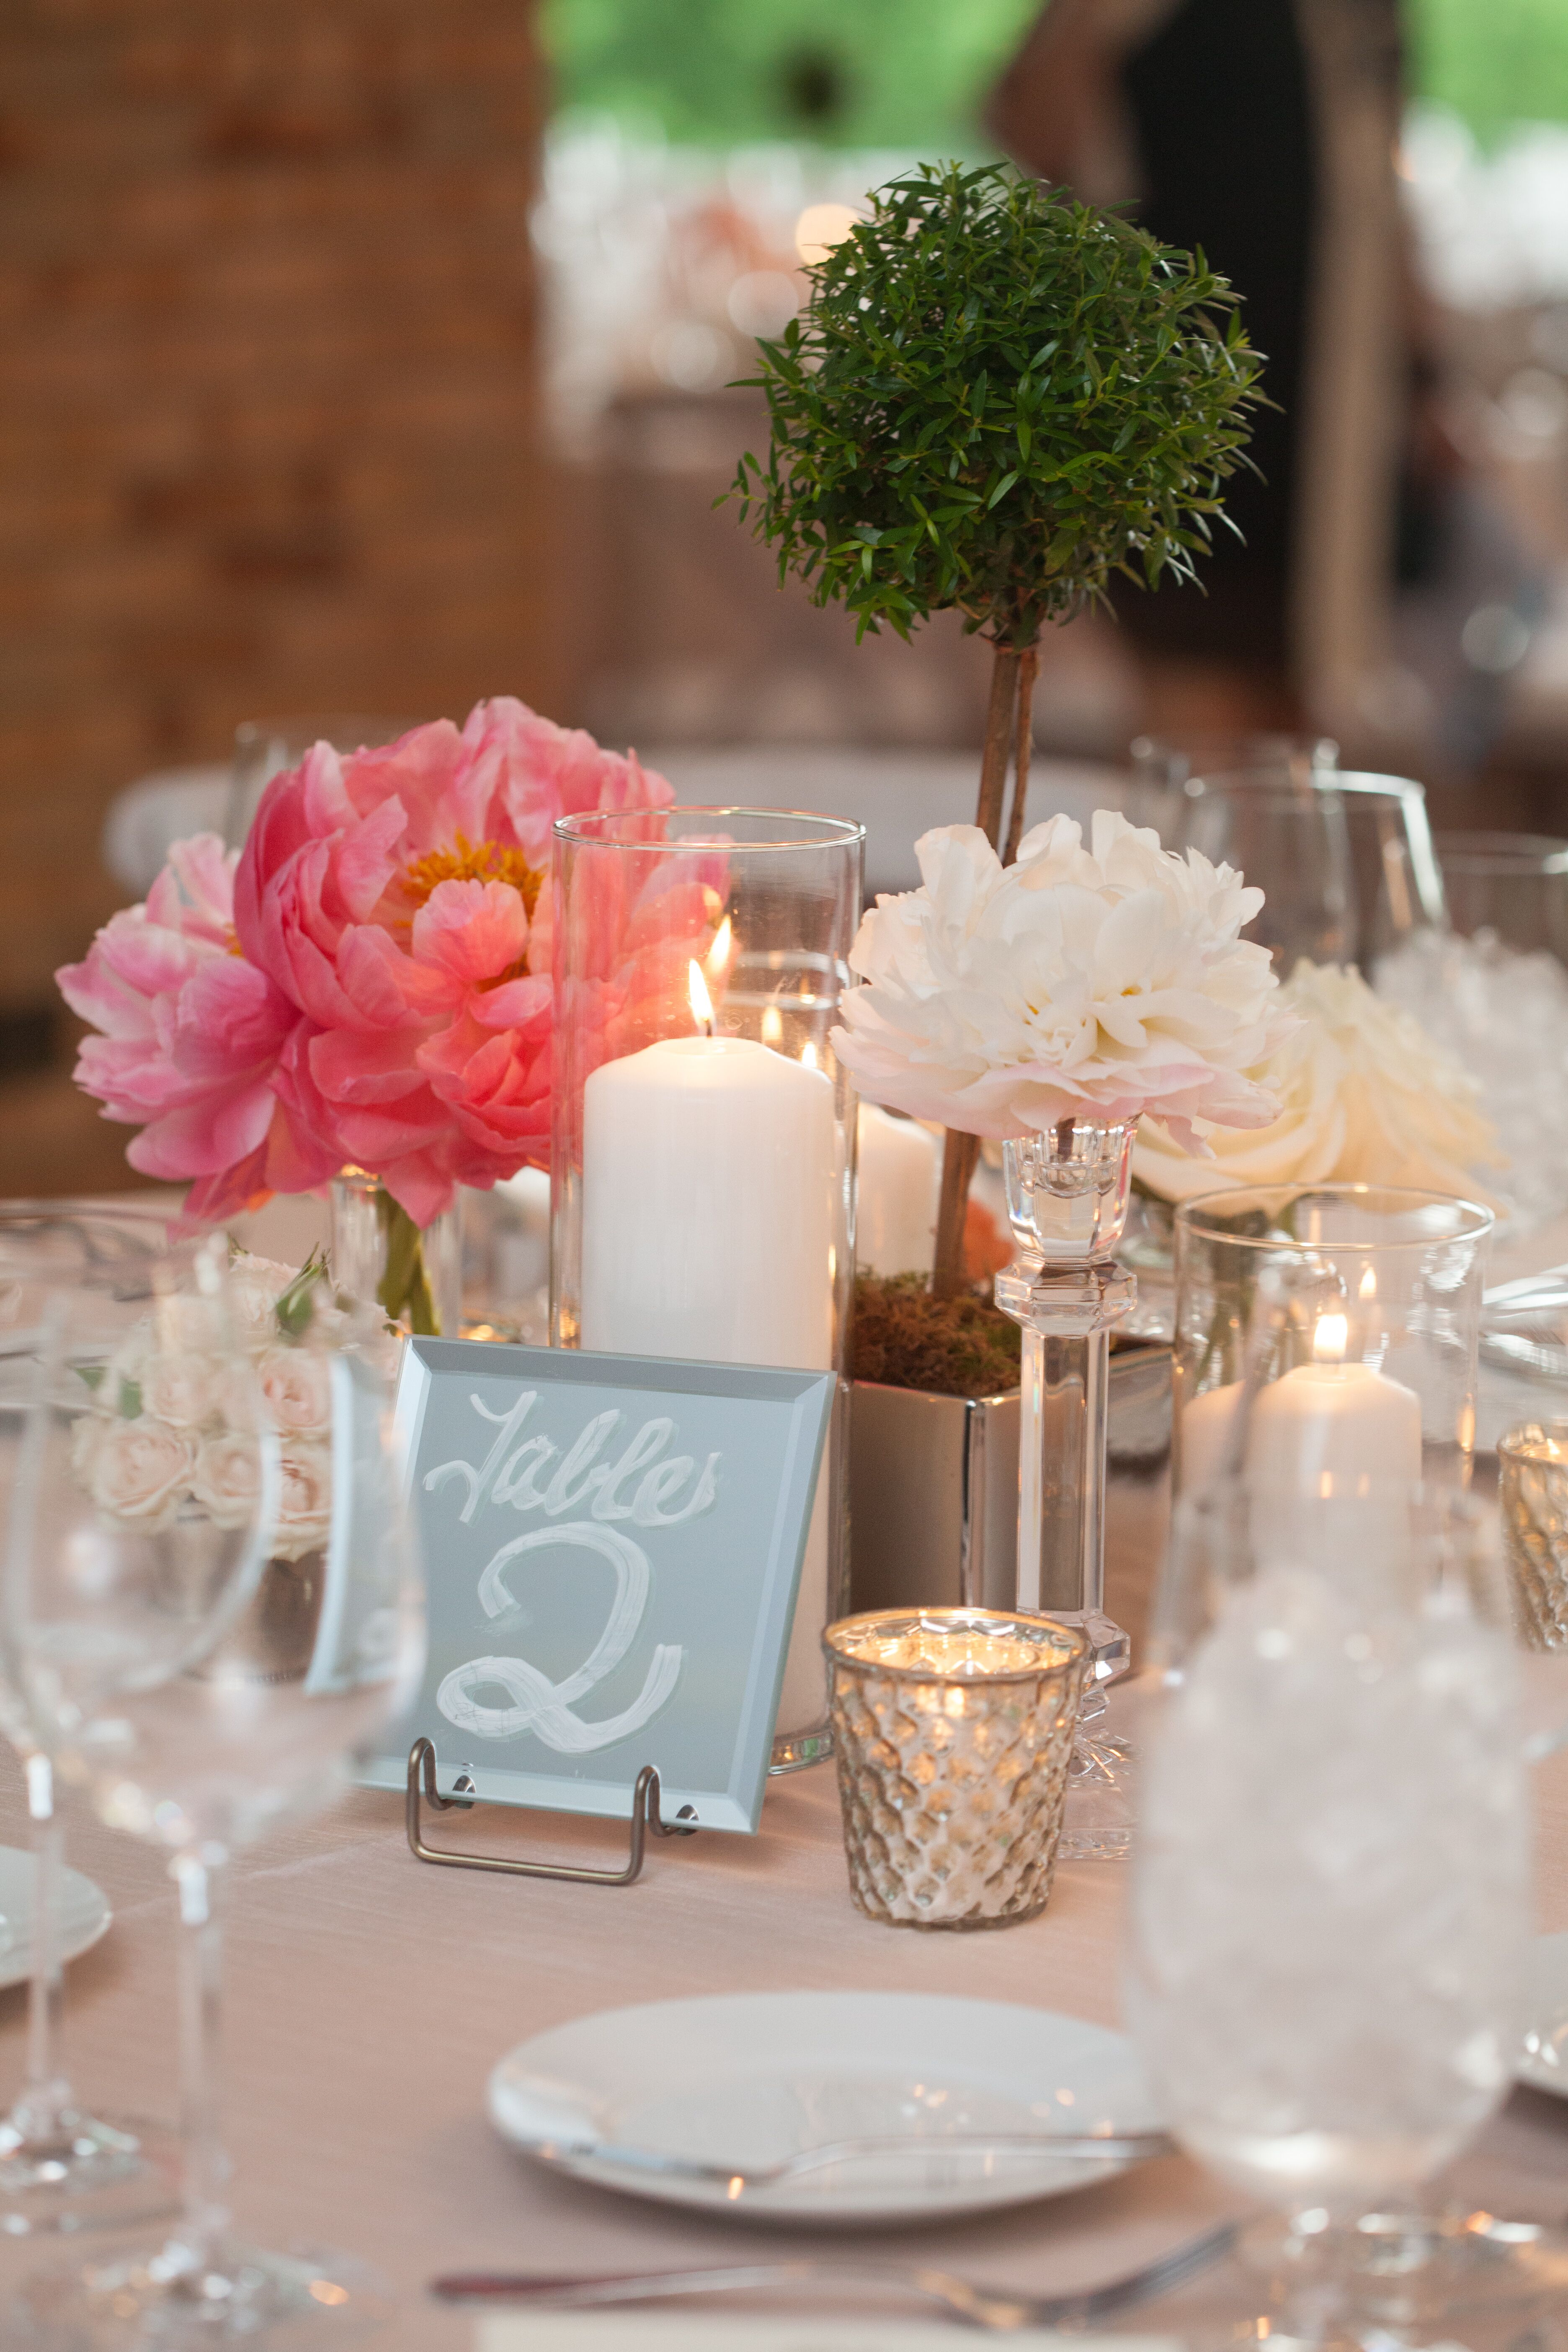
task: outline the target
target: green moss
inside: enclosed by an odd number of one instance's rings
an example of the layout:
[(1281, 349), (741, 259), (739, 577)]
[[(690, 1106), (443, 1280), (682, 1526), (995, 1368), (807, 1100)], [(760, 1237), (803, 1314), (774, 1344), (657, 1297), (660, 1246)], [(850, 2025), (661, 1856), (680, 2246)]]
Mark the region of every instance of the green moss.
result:
[(977, 1293), (941, 1300), (931, 1297), (923, 1276), (912, 1273), (887, 1278), (862, 1273), (857, 1279), (852, 1358), (854, 1378), (938, 1394), (965, 1397), (994, 1395), (1017, 1389), (1020, 1381), (1021, 1333), (1018, 1325)]

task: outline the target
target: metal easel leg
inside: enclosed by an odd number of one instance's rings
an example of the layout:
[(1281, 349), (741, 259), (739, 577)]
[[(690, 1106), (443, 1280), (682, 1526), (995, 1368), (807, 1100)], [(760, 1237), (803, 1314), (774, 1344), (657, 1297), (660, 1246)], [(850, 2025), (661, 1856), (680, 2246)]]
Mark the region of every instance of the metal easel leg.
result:
[(638, 1878), (643, 1866), (647, 1830), (662, 1838), (695, 1835), (697, 1826), (678, 1821), (666, 1825), (659, 1812), (659, 1777), (656, 1768), (647, 1764), (639, 1773), (634, 1789), (628, 1858), (623, 1870), (605, 1870), (459, 1853), (426, 1845), (422, 1834), (421, 1793), (433, 1811), (470, 1810), (473, 1800), (460, 1797), (442, 1798), (437, 1789), (437, 1753), (432, 1742), (423, 1736), (415, 1741), (409, 1754), (405, 1801), (405, 1818), (409, 1849), (419, 1862), (500, 1874), (607, 1886), (629, 1885)]

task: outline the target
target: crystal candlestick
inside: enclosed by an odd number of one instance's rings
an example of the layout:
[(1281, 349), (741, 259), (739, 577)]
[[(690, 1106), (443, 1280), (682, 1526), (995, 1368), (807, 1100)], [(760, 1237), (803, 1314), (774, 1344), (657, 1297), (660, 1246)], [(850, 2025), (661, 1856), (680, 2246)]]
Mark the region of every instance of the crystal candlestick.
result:
[(1090, 1670), (1071, 1762), (1061, 1853), (1069, 1858), (1122, 1858), (1131, 1851), (1132, 1811), (1130, 1750), (1110, 1727), (1105, 1687), (1130, 1664), (1130, 1638), (1102, 1610), (1110, 1331), (1135, 1304), (1136, 1280), (1112, 1258), (1127, 1216), (1134, 1121), (1112, 1124), (1077, 1119), (1004, 1146), (1008, 1215), (1020, 1255), (994, 1281), (994, 1300), (1024, 1331), (1016, 1607), (1042, 1612), (1082, 1629), (1090, 1643)]

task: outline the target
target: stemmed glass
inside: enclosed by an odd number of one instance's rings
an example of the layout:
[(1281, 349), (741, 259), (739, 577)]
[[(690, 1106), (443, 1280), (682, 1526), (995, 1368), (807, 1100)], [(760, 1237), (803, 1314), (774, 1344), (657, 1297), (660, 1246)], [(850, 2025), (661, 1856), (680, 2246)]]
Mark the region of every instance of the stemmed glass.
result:
[[(1526, 1628), (1515, 1622), (1489, 1515), (1458, 1486), (1423, 1483), (1389, 1442), (1399, 1398), (1383, 1374), (1384, 1441), (1344, 1404), (1331, 1359), (1356, 1307), (1331, 1269), (1307, 1262), (1258, 1274), (1247, 1363), (1215, 1474), (1179, 1500), (1150, 1647), (1162, 1686), (1146, 1720), (1128, 2010), (1172, 2130), (1201, 2163), (1274, 2210), (1242, 2248), (1277, 2284), (1286, 2334), (1310, 2341), (1415, 2340), (1453, 2309), (1502, 2305), (1568, 2284), (1568, 2238), (1549, 2230), (1442, 2214), (1426, 2185), (1503, 2100), (1513, 2074), (1528, 1905)], [(1308, 1376), (1268, 1377), (1301, 1329), (1321, 1338)]]
[(215, 2061), (220, 1981), (222, 1889), (229, 1850), (286, 1818), (324, 1807), (386, 1720), (407, 1705), (423, 1659), (423, 1603), (395, 1454), (391, 1405), (396, 1352), (381, 1322), (333, 1296), (323, 1268), (313, 1263), (298, 1275), (241, 1258), (231, 1279), (241, 1330), (280, 1446), (276, 1512), (257, 1497), (256, 1456), (226, 1428), (228, 1386), (198, 1342), (187, 1349), (184, 1403), (215, 1522), (268, 1523), (268, 1557), (249, 1597), (186, 1570), (183, 1553), (162, 1547), (148, 1574), (147, 1542), (94, 1507), (79, 1468), (103, 1441), (79, 1363), (91, 1337), (71, 1318), (50, 1353), (45, 1395), (28, 1435), (36, 1464), (16, 1512), (4, 1610), (21, 1675), (59, 1767), (84, 1785), (101, 1818), (165, 1847), (179, 1895), (184, 2209), (167, 2240), (28, 2280), (22, 2297), (41, 2346), (256, 2346), (313, 2324), (340, 2330), (363, 2309), (351, 2266), (338, 2257), (293, 2258), (245, 2245), (229, 2230)]
[[(0, 2126), (0, 2230), (11, 2236), (132, 2224), (170, 2210), (174, 2201), (174, 2151), (165, 2134), (141, 2124), (105, 2120), (83, 2109), (62, 2066), (60, 2046), (64, 1986), (59, 1944), (59, 1911), (65, 1874), (63, 1832), (56, 1811), (53, 1766), (19, 1688), (0, 1671), (0, 1727), (24, 1765), (34, 1855), (31, 1966), (26, 2082)], [(37, 1372), (37, 1345), (50, 1298), (63, 1285), (95, 1296), (108, 1328), (128, 1328), (147, 1313), (154, 1295), (191, 1286), (198, 1271), (195, 1253), (168, 1251), (168, 1218), (156, 1208), (62, 1202), (15, 1203), (0, 1212), (0, 1478), (9, 1492)]]

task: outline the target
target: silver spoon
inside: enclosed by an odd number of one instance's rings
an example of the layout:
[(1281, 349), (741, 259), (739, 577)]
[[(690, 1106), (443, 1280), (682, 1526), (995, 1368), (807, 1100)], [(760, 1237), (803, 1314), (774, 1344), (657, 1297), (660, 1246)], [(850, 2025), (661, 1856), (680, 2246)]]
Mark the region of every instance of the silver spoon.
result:
[(499, 2273), (455, 2274), (432, 2281), (431, 2292), (445, 2302), (511, 2303), (543, 2308), (573, 2308), (639, 2302), (711, 2293), (801, 2284), (897, 2286), (944, 2307), (960, 2321), (984, 2330), (1001, 2332), (1092, 2322), (1169, 2289), (1205, 2268), (1229, 2250), (1240, 2225), (1228, 2222), (1100, 2287), (1072, 2294), (1040, 2296), (978, 2286), (957, 2274), (929, 2268), (911, 2270), (809, 2258), (770, 2263), (700, 2267), (688, 2270), (558, 2277)]
[(595, 2141), (540, 2143), (526, 2151), (540, 2160), (569, 2167), (583, 2160), (666, 2177), (719, 2183), (732, 2200), (751, 2190), (767, 2187), (860, 2156), (889, 2154), (927, 2156), (950, 2152), (1041, 2154), (1073, 2160), (1137, 2162), (1171, 2152), (1173, 2143), (1167, 2133), (1158, 2130), (1116, 2134), (1013, 2133), (998, 2131), (919, 2136), (905, 2134), (853, 2137), (818, 2145), (772, 2162), (743, 2167), (656, 2150)]

